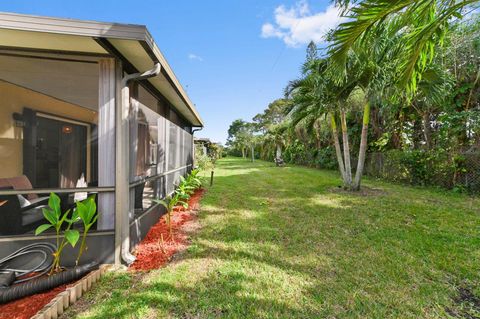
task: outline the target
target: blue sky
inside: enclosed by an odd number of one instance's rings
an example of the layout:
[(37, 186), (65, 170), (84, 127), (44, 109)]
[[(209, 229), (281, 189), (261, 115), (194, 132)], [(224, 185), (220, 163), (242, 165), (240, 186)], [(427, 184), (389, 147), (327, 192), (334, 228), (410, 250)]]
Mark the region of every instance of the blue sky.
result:
[(282, 97), (283, 89), (289, 80), (298, 77), (300, 66), (304, 59), (306, 44), (311, 40), (321, 43), (321, 37), (327, 29), (338, 23), (337, 13), (328, 0), (293, 1), (281, 0), (230, 0), (150, 1), (98, 0), (94, 1), (17, 0), (0, 3), (0, 11), (102, 21), (141, 24), (146, 25), (203, 118), (206, 126), (204, 130), (195, 134), (221, 142), (225, 141), (229, 124), (236, 118), (248, 120), (261, 111), (274, 99)]

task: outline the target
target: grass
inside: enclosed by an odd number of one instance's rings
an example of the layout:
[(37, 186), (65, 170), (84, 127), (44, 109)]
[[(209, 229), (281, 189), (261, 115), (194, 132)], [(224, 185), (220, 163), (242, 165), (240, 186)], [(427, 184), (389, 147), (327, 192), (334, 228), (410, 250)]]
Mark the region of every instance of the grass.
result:
[(277, 167), (265, 162), (250, 163), (241, 159), (228, 158), (219, 161), (214, 184), (204, 197), (200, 214), (201, 229), (193, 238), (191, 247), (175, 262), (164, 268), (144, 274), (113, 273), (85, 297), (87, 301), (67, 313), (68, 318), (349, 318), (434, 318), (478, 316), (480, 288), (479, 258), (480, 254), (480, 199), (436, 190), (408, 187), (370, 180), (365, 180), (366, 195), (338, 191), (338, 173), (299, 167)]

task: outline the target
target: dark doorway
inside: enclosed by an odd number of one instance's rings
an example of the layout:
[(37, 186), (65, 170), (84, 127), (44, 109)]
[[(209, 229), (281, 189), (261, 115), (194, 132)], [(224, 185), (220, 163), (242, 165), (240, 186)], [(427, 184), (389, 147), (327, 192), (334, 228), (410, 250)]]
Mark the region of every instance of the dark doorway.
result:
[(75, 187), (77, 182), (82, 175), (87, 178), (86, 172), (87, 166), (87, 126), (75, 124), (68, 122), (40, 116), (36, 116), (36, 148), (34, 153), (35, 177), (34, 188), (66, 188)]

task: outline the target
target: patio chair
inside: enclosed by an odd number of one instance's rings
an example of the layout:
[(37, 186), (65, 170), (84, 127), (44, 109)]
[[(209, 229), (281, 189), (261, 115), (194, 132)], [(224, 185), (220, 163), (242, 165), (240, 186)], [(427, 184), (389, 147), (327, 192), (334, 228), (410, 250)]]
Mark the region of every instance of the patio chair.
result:
[[(16, 190), (29, 190), (34, 189), (30, 181), (26, 175), (17, 176), (8, 178), (0, 178), (0, 187), (11, 187)], [(28, 194), (24, 197), (27, 201), (28, 199), (28, 203), (21, 202), (21, 207), (32, 204), (43, 203), (49, 196), (40, 196), (37, 194)]]
[[(41, 209), (47, 207), (48, 198), (38, 199), (33, 203), (30, 202), (21, 195), (0, 195), (0, 235), (14, 235), (23, 234), (34, 230), (35, 227), (43, 222), (44, 217)], [(10, 186), (5, 187), (1, 187), (0, 190), (10, 189), (14, 188)]]

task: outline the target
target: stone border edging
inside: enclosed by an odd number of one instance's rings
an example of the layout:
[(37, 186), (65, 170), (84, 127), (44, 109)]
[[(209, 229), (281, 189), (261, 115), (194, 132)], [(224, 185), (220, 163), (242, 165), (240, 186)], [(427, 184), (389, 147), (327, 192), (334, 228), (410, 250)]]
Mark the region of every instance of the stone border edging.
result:
[(93, 283), (97, 282), (111, 267), (109, 264), (104, 264), (99, 267), (99, 269), (93, 271), (79, 280), (72, 286), (68, 287), (65, 291), (59, 293), (46, 305), (30, 319), (57, 319), (68, 307), (74, 303), (86, 292), (91, 289)]

